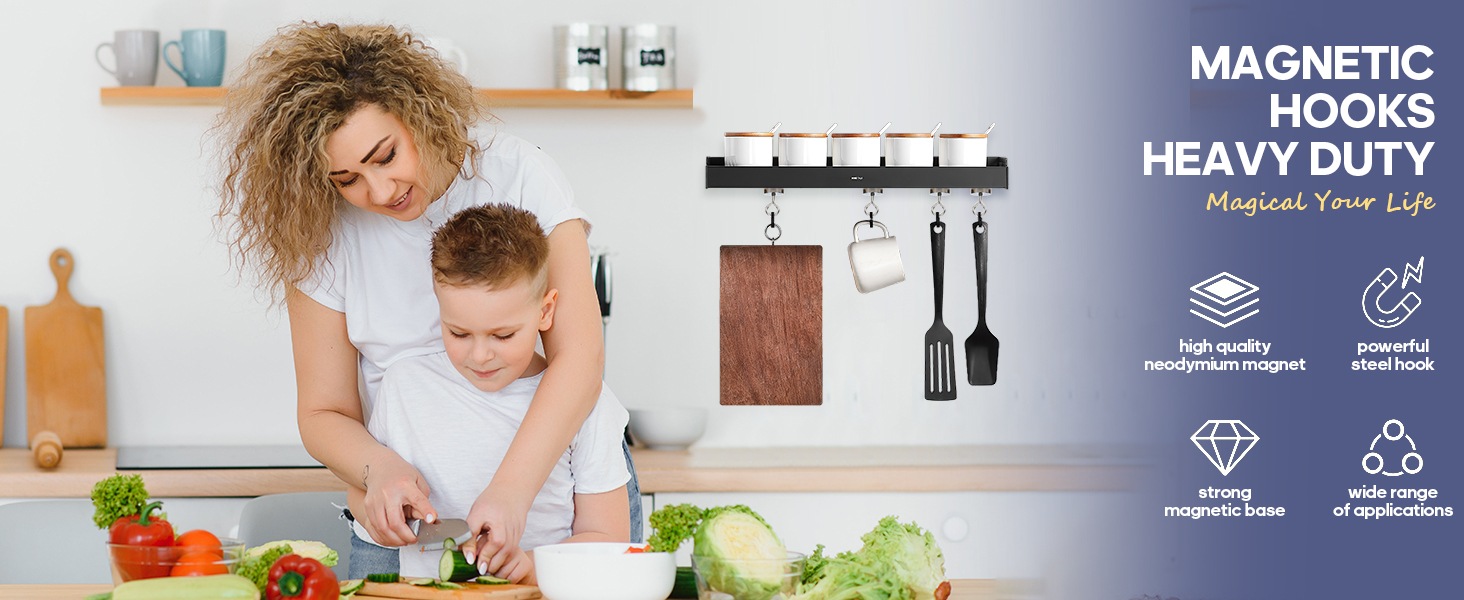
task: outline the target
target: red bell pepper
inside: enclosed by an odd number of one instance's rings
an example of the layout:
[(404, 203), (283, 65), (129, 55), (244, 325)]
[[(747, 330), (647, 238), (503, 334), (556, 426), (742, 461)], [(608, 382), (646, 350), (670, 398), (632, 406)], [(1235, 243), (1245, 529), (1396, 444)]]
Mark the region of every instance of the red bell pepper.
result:
[(121, 517), (109, 527), (109, 539), (112, 544), (124, 545), (129, 547), (113, 548), (116, 565), (125, 581), (169, 576), (172, 566), (166, 558), (163, 551), (150, 548), (174, 546), (175, 537), (173, 527), (163, 518), (151, 519), (151, 511), (161, 507), (162, 503), (155, 501), (143, 507), (140, 514)]
[(265, 591), (267, 600), (295, 599), (300, 600), (336, 600), (340, 595), (340, 586), (335, 574), (318, 560), (293, 554), (281, 556), (271, 567), (268, 576), (268, 584)]

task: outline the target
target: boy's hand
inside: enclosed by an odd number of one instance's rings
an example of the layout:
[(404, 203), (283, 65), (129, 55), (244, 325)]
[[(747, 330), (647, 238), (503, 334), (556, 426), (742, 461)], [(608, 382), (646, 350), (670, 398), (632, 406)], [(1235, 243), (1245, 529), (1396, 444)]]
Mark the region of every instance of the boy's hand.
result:
[(404, 461), (399, 460), (392, 463), (384, 463), (370, 471), (366, 476), (365, 515), (356, 515), (377, 543), (388, 546), (402, 546), (415, 542), (417, 537), (406, 522), (418, 518), (433, 522), (437, 519), (436, 511), (427, 499), (431, 491), (419, 471)]
[(473, 551), (465, 551), (465, 557), (471, 563), (478, 564), (481, 572), (496, 573), (503, 569), (514, 557), (516, 552), (522, 554), (519, 545), (523, 533), (528, 506), (519, 509), (502, 497), (491, 484), (476, 500), (467, 517), (470, 532), (473, 532)]

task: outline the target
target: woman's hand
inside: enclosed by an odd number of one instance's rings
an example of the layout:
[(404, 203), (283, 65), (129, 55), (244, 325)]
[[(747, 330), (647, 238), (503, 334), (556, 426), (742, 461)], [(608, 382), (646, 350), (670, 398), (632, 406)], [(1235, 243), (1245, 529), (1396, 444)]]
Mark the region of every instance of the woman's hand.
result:
[[(538, 585), (534, 576), (534, 565), (531, 551), (525, 551), (516, 547), (510, 554), (504, 564), (497, 571), (489, 570), (485, 567), (479, 567), (480, 574), (506, 579), (513, 583), (531, 585)], [(474, 556), (476, 549), (476, 537), (458, 548), (464, 552), (466, 557)]]
[(434, 523), (437, 518), (435, 509), (428, 500), (430, 489), (419, 471), (408, 463), (399, 460), (382, 463), (375, 467), (369, 466), (366, 474), (365, 515), (356, 516), (378, 544), (389, 546), (403, 546), (416, 541), (416, 536), (407, 523), (413, 519), (422, 519)]
[(473, 542), (470, 548), (465, 550), (465, 558), (471, 563), (478, 564), (480, 572), (497, 573), (513, 560), (516, 553), (523, 554), (519, 547), (529, 506), (520, 506), (491, 484), (476, 500), (469, 513), (467, 519)]

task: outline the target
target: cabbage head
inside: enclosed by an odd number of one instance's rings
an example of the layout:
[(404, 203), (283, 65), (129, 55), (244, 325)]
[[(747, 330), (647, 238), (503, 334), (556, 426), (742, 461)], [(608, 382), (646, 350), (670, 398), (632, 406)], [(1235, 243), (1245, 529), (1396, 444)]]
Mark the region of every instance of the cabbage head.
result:
[(761, 516), (742, 504), (708, 509), (694, 536), (693, 559), (697, 564), (700, 575), (705, 578), (710, 588), (730, 595), (738, 600), (767, 600), (780, 592), (787, 567), (787, 553), (784, 545)]
[(257, 557), (277, 546), (288, 545), (291, 549), (290, 553), (320, 561), (325, 567), (335, 567), (338, 561), (338, 553), (322, 542), (303, 540), (277, 540), (250, 548), (244, 553), (244, 559)]

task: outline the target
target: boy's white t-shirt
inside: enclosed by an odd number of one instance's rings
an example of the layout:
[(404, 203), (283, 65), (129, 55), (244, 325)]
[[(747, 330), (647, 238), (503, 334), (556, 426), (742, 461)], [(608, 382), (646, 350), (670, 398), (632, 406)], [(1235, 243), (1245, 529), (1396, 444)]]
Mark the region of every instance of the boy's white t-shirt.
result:
[(300, 291), (328, 308), (345, 313), (349, 338), (360, 354), (359, 364), (364, 386), (363, 409), (368, 420), (383, 372), (399, 359), (443, 351), (438, 304), (432, 289), (430, 246), (432, 233), (454, 214), (468, 207), (489, 204), (508, 204), (533, 212), (547, 235), (559, 224), (574, 219), (589, 220), (574, 204), (572, 190), (561, 170), (545, 153), (519, 137), (485, 128), (473, 131), (483, 149), (478, 177), (469, 180), (459, 176), (440, 199), (430, 204), (422, 216), (408, 223), (346, 205), (340, 209), (332, 242), (310, 277), (300, 285)]
[[(465, 518), (478, 496), (490, 483), (526, 413), (543, 374), (519, 379), (497, 392), (479, 391), (460, 375), (443, 352), (400, 359), (386, 372), (367, 428), (374, 437), (421, 471), (430, 489), (429, 499), (441, 518)], [(552, 470), (529, 511), (520, 546), (526, 550), (545, 544), (559, 543), (572, 535), (575, 494), (599, 494), (625, 486), (630, 476), (621, 446), (628, 413), (604, 384), (595, 407)], [(400, 551), (400, 574), (412, 577), (436, 577), (441, 552), (424, 552), (411, 544)], [(362, 539), (370, 539), (364, 531), (357, 530)]]

